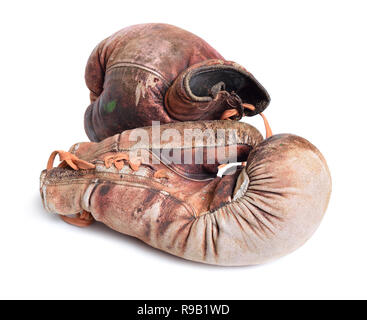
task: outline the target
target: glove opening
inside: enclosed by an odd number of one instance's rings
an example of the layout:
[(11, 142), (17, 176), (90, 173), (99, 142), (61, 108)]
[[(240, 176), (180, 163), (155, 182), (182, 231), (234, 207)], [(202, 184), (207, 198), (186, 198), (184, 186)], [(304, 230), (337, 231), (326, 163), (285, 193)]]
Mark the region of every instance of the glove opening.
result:
[(253, 105), (256, 110), (244, 110), (246, 116), (252, 116), (261, 112), (266, 108), (270, 101), (270, 98), (268, 94), (261, 84), (249, 73), (244, 69), (234, 64), (232, 65), (226, 65), (218, 64), (216, 65), (202, 66), (198, 68), (193, 68), (186, 76), (184, 80), (184, 85), (188, 95), (194, 101), (207, 102), (217, 98), (219, 93), (225, 91), (230, 94), (238, 96), (241, 102)]

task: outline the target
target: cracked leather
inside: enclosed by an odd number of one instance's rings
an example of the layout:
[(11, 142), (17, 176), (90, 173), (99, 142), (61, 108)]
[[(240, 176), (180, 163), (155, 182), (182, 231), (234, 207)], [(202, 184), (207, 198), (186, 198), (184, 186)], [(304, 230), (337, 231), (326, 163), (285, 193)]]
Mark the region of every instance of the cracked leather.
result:
[[(85, 79), (90, 92), (91, 103), (85, 113), (84, 122), (85, 130), (91, 141), (100, 141), (122, 131), (144, 126), (151, 126), (153, 121), (159, 121), (163, 124), (180, 121), (220, 119), (220, 115), (227, 109), (237, 109), (239, 115), (232, 119), (239, 120), (244, 114), (251, 116), (263, 111), (270, 102), (270, 97), (262, 85), (244, 68), (236, 63), (227, 61), (207, 43), (196, 35), (171, 25), (163, 24), (142, 24), (125, 28), (102, 41), (93, 51), (86, 66)], [(248, 103), (255, 106), (256, 111), (244, 110), (241, 103)]]
[[(136, 131), (130, 130), (110, 137), (98, 143), (92, 142), (77, 143), (71, 147), (70, 152), (81, 160), (94, 164), (96, 168), (85, 170), (73, 170), (69, 166), (42, 171), (40, 191), (45, 209), (63, 215), (71, 215), (84, 210), (91, 213), (95, 220), (100, 221), (116, 231), (138, 238), (153, 247), (183, 258), (204, 263), (233, 266), (258, 264), (280, 257), (298, 248), (311, 236), (318, 226), (328, 205), (331, 189), (331, 178), (326, 162), (318, 149), (305, 139), (291, 134), (276, 135), (264, 140), (255, 128), (245, 123), (228, 121), (215, 121), (180, 122), (163, 125), (159, 129), (152, 127), (141, 128), (139, 134), (150, 138), (148, 142), (137, 145), (132, 136), (136, 137)], [(161, 138), (165, 130), (173, 130), (181, 134), (186, 129), (210, 130), (206, 139), (192, 141), (189, 148), (184, 139), (168, 140), (162, 139), (154, 140), (154, 130), (158, 130)], [(106, 167), (104, 159), (112, 159), (120, 153), (132, 152), (147, 155), (137, 170), (133, 170), (127, 165), (117, 168), (113, 165)], [(220, 177), (216, 176), (216, 168), (219, 162), (218, 155), (225, 153), (231, 147), (235, 147), (238, 152), (231, 162), (247, 161), (246, 166), (237, 166)], [(202, 164), (182, 164), (177, 160), (185, 149), (200, 150), (204, 155)], [(216, 134), (209, 134), (223, 128), (227, 133), (221, 137)], [(155, 172), (166, 169), (166, 174), (155, 177)], [(172, 150), (176, 152), (177, 158), (168, 160)], [(167, 155), (158, 160), (156, 155)]]

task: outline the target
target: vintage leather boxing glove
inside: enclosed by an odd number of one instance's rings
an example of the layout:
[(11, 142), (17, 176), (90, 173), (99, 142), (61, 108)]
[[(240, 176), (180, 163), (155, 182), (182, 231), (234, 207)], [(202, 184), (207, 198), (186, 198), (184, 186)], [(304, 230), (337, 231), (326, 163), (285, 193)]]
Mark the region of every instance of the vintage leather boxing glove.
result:
[[(42, 171), (40, 188), (44, 206), (48, 211), (60, 214), (68, 222), (81, 226), (89, 224), (95, 219), (120, 232), (136, 237), (154, 247), (186, 259), (212, 264), (232, 266), (258, 264), (284, 255), (298, 248), (311, 236), (318, 226), (327, 207), (331, 190), (331, 180), (327, 165), (322, 155), (313, 145), (303, 138), (289, 134), (276, 135), (264, 140), (256, 129), (247, 124), (234, 121), (199, 121), (171, 124), (128, 131), (106, 139), (99, 143), (77, 143), (67, 152), (52, 152), (46, 170)], [(247, 161), (247, 165), (220, 177), (215, 176), (217, 166), (227, 158), (231, 161)], [(55, 155), (60, 154), (61, 164), (56, 168), (52, 168)], [(197, 163), (189, 164), (193, 154)]]
[[(238, 120), (244, 115), (252, 116), (263, 111), (269, 103), (270, 97), (261, 84), (245, 69), (236, 63), (227, 61), (215, 50), (203, 40), (191, 33), (171, 25), (163, 24), (142, 24), (125, 28), (102, 41), (93, 51), (86, 66), (85, 79), (90, 92), (91, 105), (87, 109), (85, 115), (85, 130), (91, 141), (99, 141), (122, 131), (139, 127), (152, 125), (152, 120), (159, 121), (163, 124), (177, 121), (200, 120), (229, 118)], [(226, 110), (232, 111), (222, 116)]]

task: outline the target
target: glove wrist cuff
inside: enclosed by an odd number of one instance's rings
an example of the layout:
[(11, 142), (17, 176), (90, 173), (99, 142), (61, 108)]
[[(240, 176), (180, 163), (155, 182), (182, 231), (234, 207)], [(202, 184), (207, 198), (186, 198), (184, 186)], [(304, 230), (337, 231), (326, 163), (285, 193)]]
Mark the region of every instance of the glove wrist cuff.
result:
[[(268, 105), (270, 101), (270, 97), (265, 89), (246, 69), (234, 62), (212, 59), (195, 64), (183, 71), (176, 79), (165, 95), (165, 108), (172, 118), (183, 121), (194, 120), (219, 119), (221, 114), (228, 109), (237, 109), (239, 114), (237, 118), (241, 118), (244, 114), (248, 116), (253, 116), (263, 111)], [(243, 110), (242, 103), (254, 104), (255, 110)]]

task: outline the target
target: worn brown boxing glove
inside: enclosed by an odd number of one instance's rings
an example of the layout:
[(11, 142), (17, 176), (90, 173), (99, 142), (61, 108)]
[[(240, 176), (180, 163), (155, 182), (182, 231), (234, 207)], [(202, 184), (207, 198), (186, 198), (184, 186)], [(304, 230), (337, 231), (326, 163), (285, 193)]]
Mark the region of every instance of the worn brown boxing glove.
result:
[(226, 61), (219, 53), (203, 40), (191, 33), (171, 25), (163, 24), (142, 24), (125, 28), (102, 41), (93, 51), (86, 66), (85, 79), (90, 92), (91, 103), (85, 114), (85, 130), (91, 141), (99, 141), (122, 131), (139, 127), (152, 125), (152, 120), (164, 123), (193, 120), (239, 119), (244, 115), (252, 116), (263, 111), (269, 103), (270, 99), (268, 94), (261, 84), (246, 69), (234, 62)]
[[(52, 152), (46, 170), (42, 171), (40, 188), (44, 206), (50, 212), (58, 213), (68, 222), (81, 226), (85, 226), (96, 220), (122, 233), (136, 237), (154, 247), (186, 259), (205, 263), (231, 266), (258, 264), (280, 257), (298, 248), (311, 236), (318, 226), (327, 207), (331, 190), (331, 179), (325, 159), (313, 145), (303, 138), (288, 134), (276, 135), (264, 140), (259, 132), (250, 125), (235, 121), (199, 121), (171, 124), (126, 131), (97, 143), (77, 143), (67, 152)], [(231, 169), (221, 177), (216, 176), (218, 165), (227, 162), (247, 161), (246, 165)], [(55, 155), (60, 154), (61, 164), (56, 168), (52, 168)]]

